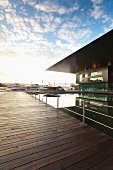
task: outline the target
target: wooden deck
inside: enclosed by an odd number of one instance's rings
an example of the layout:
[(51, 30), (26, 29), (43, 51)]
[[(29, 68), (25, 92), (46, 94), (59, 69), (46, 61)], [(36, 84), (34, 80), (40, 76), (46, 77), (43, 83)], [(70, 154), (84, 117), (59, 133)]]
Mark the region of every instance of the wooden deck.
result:
[(113, 138), (109, 137), (102, 133), (86, 125), (84, 125), (79, 121), (72, 117), (42, 102), (23, 92), (4, 92), (0, 94), (0, 170), (57, 170), (65, 169), (66, 170), (86, 170), (90, 169), (95, 170), (109, 170), (113, 169)]

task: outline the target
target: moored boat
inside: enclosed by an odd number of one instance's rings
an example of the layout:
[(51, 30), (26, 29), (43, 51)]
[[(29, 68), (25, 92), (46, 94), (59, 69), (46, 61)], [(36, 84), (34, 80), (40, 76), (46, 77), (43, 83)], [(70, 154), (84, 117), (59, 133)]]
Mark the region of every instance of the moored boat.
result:
[(18, 91), (23, 91), (24, 90), (24, 86), (23, 88), (19, 83), (17, 83), (7, 86), (7, 90)]

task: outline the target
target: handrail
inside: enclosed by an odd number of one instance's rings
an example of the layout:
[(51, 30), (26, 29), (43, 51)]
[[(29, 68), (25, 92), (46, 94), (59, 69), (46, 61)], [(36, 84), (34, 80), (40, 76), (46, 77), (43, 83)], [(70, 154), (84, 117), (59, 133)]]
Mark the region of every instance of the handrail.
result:
[[(82, 115), (77, 112), (73, 111), (66, 107), (63, 107), (64, 109), (70, 112), (75, 113), (75, 114), (80, 116), (83, 117), (83, 123), (85, 123), (85, 119), (91, 120), (92, 121), (103, 126), (112, 130), (113, 130), (113, 127), (111, 127), (100, 122), (86, 116), (85, 115), (85, 110), (87, 110), (91, 112), (95, 113), (102, 116), (106, 116), (105, 117), (113, 119), (113, 117), (102, 113), (97, 111), (92, 110), (85, 108), (85, 104), (88, 103), (89, 103), (89, 101), (85, 101), (85, 99), (77, 99), (75, 99), (79, 101), (80, 100), (83, 102), (83, 107), (77, 106), (76, 107), (83, 109), (83, 114)], [(60, 103), (59, 97), (61, 96), (57, 95), (56, 94), (57, 100), (57, 110), (59, 107), (59, 101)], [(105, 106), (106, 107), (113, 108), (113, 106), (104, 105), (102, 102), (102, 107)], [(43, 92), (43, 95), (45, 95), (46, 99), (45, 103), (47, 104), (47, 97), (48, 97), (46, 93), (44, 94)], [(39, 95), (39, 101), (40, 99), (40, 93)], [(99, 102), (98, 100), (97, 102)], [(101, 105), (101, 102), (100, 103)]]
[[(83, 123), (85, 123), (85, 119), (88, 119), (94, 122), (103, 126), (112, 130), (113, 130), (113, 128), (104, 124), (100, 122), (90, 118), (86, 116), (85, 115), (85, 110), (87, 110), (95, 113), (99, 115), (100, 115), (113, 119), (113, 117), (108, 115), (103, 114), (99, 112), (98, 112), (85, 108), (85, 103), (88, 102), (84, 100), (80, 100), (83, 101), (83, 114), (82, 115), (76, 112), (71, 110), (64, 107), (64, 109), (65, 109), (80, 116), (83, 117)], [(81, 108), (82, 110), (82, 107), (76, 106), (77, 107)], [(102, 105), (108, 107), (110, 106), (104, 105)], [(78, 98), (77, 100), (79, 100)], [(112, 107), (113, 108), (112, 106), (109, 107)]]
[(64, 107), (64, 109), (76, 114), (82, 117), (82, 115), (78, 113), (71, 110)]
[[(83, 117), (86, 118), (92, 121), (104, 126), (108, 128), (113, 130), (113, 128), (104, 124), (94, 120), (95, 119), (92, 119), (86, 116)], [(76, 112), (66, 108), (64, 108), (64, 109), (76, 114), (82, 117), (84, 116)], [(83, 121), (83, 123), (84, 123), (84, 122)]]
[(99, 112), (94, 111), (89, 109), (85, 109), (90, 111), (96, 113), (103, 116), (108, 117), (113, 119), (113, 117), (108, 115), (103, 114)]
[(104, 124), (94, 120), (95, 119), (88, 118), (90, 117), (84, 117), (86, 118), (99, 124), (103, 126), (113, 130), (113, 128)]

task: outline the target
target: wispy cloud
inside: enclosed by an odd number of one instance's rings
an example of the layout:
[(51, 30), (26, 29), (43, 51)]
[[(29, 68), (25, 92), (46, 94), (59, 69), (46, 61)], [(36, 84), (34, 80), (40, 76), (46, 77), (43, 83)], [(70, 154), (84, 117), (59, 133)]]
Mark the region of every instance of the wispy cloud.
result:
[(0, 2), (0, 6), (4, 8), (11, 7), (11, 5), (9, 1), (7, 0), (1, 0)]
[(57, 46), (65, 48), (67, 47), (67, 46), (66, 42), (64, 45), (61, 41), (62, 40), (57, 40), (56, 43)]
[(38, 10), (43, 11), (48, 13), (53, 12), (57, 12), (58, 8), (58, 5), (54, 4), (53, 2), (51, 3), (48, 1), (44, 2), (43, 4), (39, 3), (41, 4), (36, 4), (34, 7)]
[(109, 26), (104, 26), (104, 28), (103, 28), (105, 33), (113, 29), (113, 19), (111, 19), (110, 22)]
[(95, 18), (96, 19), (97, 19), (101, 18), (104, 12), (101, 8), (101, 7), (96, 5), (95, 7), (94, 5), (94, 10), (91, 11), (91, 16)]
[(0, 35), (0, 46), (1, 44), (1, 43), (5, 43), (6, 41), (5, 37), (2, 37), (2, 35)]
[(43, 11), (48, 13), (53, 12), (60, 14), (60, 15), (68, 13), (71, 13), (79, 9), (79, 5), (77, 3), (71, 6), (69, 6), (71, 7), (67, 9), (66, 6), (61, 6), (56, 3), (55, 4), (53, 0), (53, 2), (47, 1), (42, 4), (40, 3), (35, 5), (34, 7), (38, 10)]
[[(111, 15), (110, 17), (106, 12), (106, 9), (103, 5), (103, 0), (91, 0), (91, 1), (93, 5), (93, 9), (91, 11), (90, 9), (91, 15), (95, 20), (101, 20), (102, 25), (103, 23), (103, 28), (104, 32), (107, 32), (113, 28), (112, 21)], [(107, 28), (106, 26), (107, 23)]]
[(37, 0), (31, 0), (33, 1), (29, 0), (22, 0), (24, 4), (35, 5), (37, 2)]
[(101, 18), (104, 12), (105, 11), (101, 8), (100, 4), (102, 4), (103, 0), (91, 0), (91, 1), (93, 4), (93, 10), (91, 10), (91, 16), (95, 18), (96, 19), (97, 19)]
[(1, 51), (0, 49), (0, 57), (5, 57), (12, 58), (16, 58), (14, 57), (18, 54), (17, 53), (9, 49), (4, 49), (4, 51)]
[(79, 5), (77, 4), (73, 5), (75, 6), (69, 8), (67, 11), (67, 13), (71, 13), (79, 9)]
[[(54, 1), (48, 0), (22, 0), (18, 1), (12, 0), (0, 0), (0, 68), (3, 73), (5, 69), (3, 63), (7, 63), (5, 67), (9, 68), (6, 70), (13, 74), (16, 63), (18, 66), (18, 75), (20, 70), (19, 67), (21, 67), (21, 61), (25, 61), (26, 65), (26, 75), (29, 70), (31, 63), (35, 69), (42, 67), (45, 69), (59, 60), (65, 57), (71, 53), (79, 49), (89, 42), (97, 23), (102, 23), (98, 26), (100, 31), (100, 32), (109, 30), (113, 28), (113, 23), (112, 14), (111, 16), (106, 13), (106, 9), (104, 5), (104, 0), (90, 0), (91, 4), (87, 1), (90, 7), (90, 10), (79, 1), (74, 0), (72, 1), (63, 0), (65, 1), (55, 0)], [(10, 70), (10, 61), (11, 61), (13, 66), (12, 70)], [(25, 64), (22, 65), (22, 70), (24, 70)]]
[(95, 5), (100, 4), (104, 1), (102, 0), (91, 0), (91, 2)]
[(4, 19), (4, 15), (2, 14), (0, 14), (0, 20), (3, 20)]
[(58, 9), (58, 12), (61, 16), (61, 14), (65, 14), (67, 10), (66, 7), (62, 6)]
[(37, 23), (34, 19), (30, 19), (30, 23), (33, 31), (36, 32), (43, 32), (43, 30), (40, 24)]

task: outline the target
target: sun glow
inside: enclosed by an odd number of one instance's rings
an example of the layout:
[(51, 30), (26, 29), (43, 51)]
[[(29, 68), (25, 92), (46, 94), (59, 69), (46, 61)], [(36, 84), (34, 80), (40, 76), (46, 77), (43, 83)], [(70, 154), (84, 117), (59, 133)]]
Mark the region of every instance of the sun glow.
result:
[(47, 67), (47, 62), (44, 61), (40, 59), (34, 58), (33, 58), (26, 56), (23, 57), (19, 56), (21, 57), (11, 58), (5, 58), (0, 59), (0, 63), (4, 63), (4, 65), (0, 65), (2, 72), (7, 74), (2, 75), (1, 73), (1, 77), (0, 82), (14, 82), (27, 83), (31, 83), (31, 82), (35, 83), (39, 83), (39, 84), (43, 82), (43, 83), (48, 84), (52, 84), (52, 85), (59, 82), (59, 83), (61, 82), (65, 84), (70, 82), (75, 82), (75, 80), (76, 76), (72, 74), (64, 73), (52, 72), (48, 71), (44, 71)]

